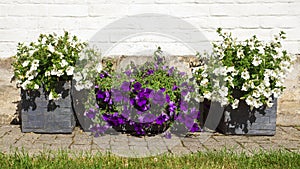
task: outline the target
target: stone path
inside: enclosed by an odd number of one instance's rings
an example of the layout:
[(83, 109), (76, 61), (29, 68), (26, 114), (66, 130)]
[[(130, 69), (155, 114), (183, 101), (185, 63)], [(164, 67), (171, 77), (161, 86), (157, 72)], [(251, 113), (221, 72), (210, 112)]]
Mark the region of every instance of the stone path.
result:
[(0, 127), (0, 152), (5, 153), (13, 153), (16, 149), (21, 150), (23, 149), (32, 155), (38, 154), (41, 152), (51, 150), (55, 151), (62, 150), (67, 150), (71, 153), (89, 153), (94, 154), (99, 152), (103, 153), (108, 151), (118, 156), (135, 157), (141, 157), (157, 155), (164, 153), (170, 153), (178, 155), (193, 153), (198, 151), (221, 150), (225, 148), (231, 151), (239, 153), (242, 152), (249, 154), (259, 151), (265, 151), (282, 149), (300, 153), (300, 128), (294, 127), (277, 127), (276, 136), (227, 136), (217, 133), (197, 133), (188, 137), (181, 137), (183, 138), (173, 136), (170, 140), (160, 136), (150, 137), (141, 137), (141, 138), (130, 136), (124, 134), (116, 135), (106, 135), (95, 138), (89, 133), (82, 132), (79, 128), (76, 128), (72, 134), (48, 134), (22, 133), (19, 125), (4, 125)]

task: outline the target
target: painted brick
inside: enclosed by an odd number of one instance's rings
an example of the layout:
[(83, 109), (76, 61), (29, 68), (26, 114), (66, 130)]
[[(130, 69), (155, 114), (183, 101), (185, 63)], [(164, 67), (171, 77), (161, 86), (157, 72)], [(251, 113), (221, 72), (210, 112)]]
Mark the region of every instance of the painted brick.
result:
[(7, 15), (10, 16), (30, 17), (33, 16), (37, 17), (46, 16), (48, 15), (48, 7), (47, 5), (33, 4), (9, 4), (11, 5), (7, 6)]
[(179, 17), (185, 17), (202, 16), (209, 16), (209, 9), (207, 4), (184, 4), (180, 5), (170, 5), (170, 15), (176, 16)]
[(87, 16), (88, 14), (88, 6), (84, 5), (73, 5), (75, 4), (70, 5), (66, 5), (62, 4), (63, 5), (49, 5), (48, 10), (48, 15), (53, 16), (63, 16), (61, 17), (67, 16), (78, 17)]
[[(243, 39), (247, 38), (251, 35), (256, 34), (263, 40), (270, 40), (273, 34), (281, 30), (287, 32), (287, 38), (284, 44), (285, 48), (294, 53), (299, 53), (299, 45), (300, 39), (298, 31), (300, 24), (299, 18), (300, 16), (300, 2), (296, 0), (225, 0), (221, 1), (217, 0), (210, 0), (206, 1), (198, 0), (82, 0), (15, 0), (13, 1), (5, 0), (0, 1), (0, 33), (1, 37), (0, 42), (0, 46), (5, 48), (0, 49), (0, 57), (5, 57), (16, 51), (9, 47), (11, 51), (6, 51), (7, 47), (5, 47), (7, 42), (16, 44), (21, 41), (26, 41), (35, 40), (38, 34), (46, 32), (59, 32), (66, 30), (78, 33), (80, 38), (89, 39), (97, 32), (107, 25), (122, 17), (127, 16), (144, 13), (157, 13), (175, 16), (190, 23), (200, 30), (205, 35), (209, 41), (213, 41), (220, 40), (215, 31), (217, 27), (221, 27), (230, 31), (239, 39)], [(187, 25), (182, 24), (174, 27), (172, 32), (190, 29)], [(132, 29), (134, 31), (141, 28), (134, 23), (124, 29)], [(197, 43), (197, 39), (197, 37), (191, 36), (187, 43)], [(115, 29), (124, 30), (123, 26), (117, 26)], [(200, 43), (202, 39), (198, 39)]]
[(99, 4), (95, 5), (90, 5), (89, 8), (89, 16), (108, 16), (106, 15), (121, 16), (119, 15), (124, 16), (128, 11), (128, 5), (120, 4), (121, 5), (108, 4), (104, 4), (98, 5)]

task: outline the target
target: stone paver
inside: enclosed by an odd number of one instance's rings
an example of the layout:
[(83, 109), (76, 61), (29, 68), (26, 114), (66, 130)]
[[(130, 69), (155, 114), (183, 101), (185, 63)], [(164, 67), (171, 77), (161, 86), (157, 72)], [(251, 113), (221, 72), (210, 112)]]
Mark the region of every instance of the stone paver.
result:
[(106, 135), (95, 138), (89, 133), (82, 132), (79, 128), (76, 128), (72, 134), (48, 134), (22, 133), (19, 125), (2, 125), (0, 128), (0, 152), (5, 153), (12, 153), (16, 150), (21, 150), (23, 149), (31, 155), (39, 154), (40, 152), (52, 150), (54, 151), (65, 150), (74, 153), (90, 153), (92, 154), (110, 152), (119, 156), (132, 157), (143, 157), (157, 155), (165, 153), (171, 153), (175, 155), (181, 155), (193, 153), (200, 151), (202, 152), (222, 150), (226, 148), (227, 150), (239, 153), (242, 152), (249, 154), (260, 151), (266, 151), (282, 149), (300, 153), (300, 130), (296, 127), (277, 127), (277, 131), (275, 136), (234, 136), (224, 135), (217, 133), (207, 134), (209, 133), (198, 133), (185, 137), (172, 136), (172, 139), (167, 139), (159, 135), (150, 137), (135, 137), (124, 134), (116, 135)]

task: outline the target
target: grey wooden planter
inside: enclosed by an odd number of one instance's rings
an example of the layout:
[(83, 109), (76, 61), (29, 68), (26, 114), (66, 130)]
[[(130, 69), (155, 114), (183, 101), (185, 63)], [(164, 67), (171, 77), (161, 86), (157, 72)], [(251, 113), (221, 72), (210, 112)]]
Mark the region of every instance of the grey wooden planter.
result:
[[(89, 90), (83, 89), (85, 90), (77, 91), (74, 86), (74, 84), (72, 87), (71, 93), (72, 93), (71, 95), (73, 103), (74, 109), (75, 114), (77, 119), (78, 119), (79, 124), (83, 131), (88, 132), (90, 131), (90, 127), (93, 123), (92, 120), (85, 116), (84, 114), (86, 110), (85, 107), (85, 102), (87, 101)], [(77, 83), (74, 80), (72, 84), (73, 84)]]
[(223, 113), (223, 117), (222, 117), (217, 129), (225, 134), (248, 135), (275, 135), (276, 129), (276, 123), (277, 103), (277, 99), (275, 99), (272, 107), (268, 108), (265, 106), (260, 107), (262, 108), (250, 110), (250, 108), (244, 101), (240, 101), (239, 107), (236, 109), (232, 109), (230, 105), (225, 108)]
[(74, 127), (76, 123), (75, 118), (73, 113), (71, 95), (70, 96), (71, 83), (69, 82), (62, 81), (57, 83), (56, 90), (58, 93), (62, 94), (62, 98), (58, 100), (48, 100), (48, 93), (44, 92), (43, 88), (36, 90), (29, 91), (21, 90), (21, 112), (22, 132), (52, 133), (72, 133)]

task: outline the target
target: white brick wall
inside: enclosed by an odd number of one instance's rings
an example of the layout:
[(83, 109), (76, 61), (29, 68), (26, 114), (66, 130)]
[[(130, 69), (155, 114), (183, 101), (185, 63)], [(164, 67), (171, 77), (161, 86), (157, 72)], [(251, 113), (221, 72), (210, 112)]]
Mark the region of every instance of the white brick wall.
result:
[[(60, 33), (64, 30), (67, 30), (74, 34), (78, 35), (80, 39), (88, 40), (99, 30), (109, 24), (125, 16), (134, 15), (144, 13), (153, 13), (164, 14), (178, 17), (190, 23), (197, 28), (211, 41), (218, 40), (215, 30), (219, 27), (232, 31), (234, 35), (241, 39), (247, 38), (251, 35), (256, 33), (259, 38), (266, 40), (270, 40), (271, 36), (281, 30), (287, 32), (287, 39), (284, 45), (291, 53), (300, 53), (300, 0), (12, 0), (0, 0), (0, 57), (8, 57), (14, 55), (16, 51), (17, 42), (27, 42), (35, 40), (40, 33), (46, 33), (55, 32)], [(133, 32), (140, 27), (133, 24), (130, 28), (116, 28), (118, 33), (122, 34), (123, 29), (127, 29)], [(184, 25), (179, 25), (170, 31), (174, 32), (188, 29)], [(190, 43), (197, 43), (197, 37), (190, 37)], [(113, 41), (118, 40), (114, 35), (107, 38)], [(178, 46), (174, 45), (178, 50)]]

